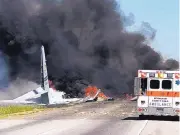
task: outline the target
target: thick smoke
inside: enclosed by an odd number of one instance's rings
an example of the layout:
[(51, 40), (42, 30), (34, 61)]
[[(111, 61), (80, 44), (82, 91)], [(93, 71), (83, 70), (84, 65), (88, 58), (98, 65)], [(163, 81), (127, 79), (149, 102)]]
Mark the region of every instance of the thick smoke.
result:
[(117, 4), (115, 0), (63, 0), (59, 1), (53, 0), (0, 0), (0, 49), (7, 55), (8, 59), (7, 61), (9, 66), (10, 81), (16, 80), (17, 77), (38, 83), (40, 78), (40, 46), (44, 44), (47, 57), (49, 77), (54, 81), (56, 86), (59, 90), (63, 90), (75, 96), (80, 95), (84, 87), (90, 84), (92, 84), (105, 89), (112, 94), (118, 94), (124, 92), (132, 92), (133, 88), (133, 80), (138, 69), (176, 69), (179, 65), (177, 61), (169, 59), (164, 63), (160, 54), (153, 50), (150, 46), (146, 45), (144, 36), (140, 34), (127, 32), (124, 27), (123, 17), (117, 12), (118, 8)]
[(3, 53), (0, 51), (0, 89), (3, 89), (8, 87), (8, 81), (9, 83), (8, 76), (8, 69), (6, 63), (5, 57)]

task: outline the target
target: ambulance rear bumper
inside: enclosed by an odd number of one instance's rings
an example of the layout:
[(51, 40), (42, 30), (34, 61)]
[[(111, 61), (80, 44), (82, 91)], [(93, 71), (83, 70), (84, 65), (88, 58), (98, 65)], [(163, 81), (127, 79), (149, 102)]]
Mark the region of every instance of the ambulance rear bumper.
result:
[(137, 109), (138, 115), (147, 115), (162, 116), (180, 116), (180, 108), (165, 108), (151, 107), (146, 108), (138, 107)]

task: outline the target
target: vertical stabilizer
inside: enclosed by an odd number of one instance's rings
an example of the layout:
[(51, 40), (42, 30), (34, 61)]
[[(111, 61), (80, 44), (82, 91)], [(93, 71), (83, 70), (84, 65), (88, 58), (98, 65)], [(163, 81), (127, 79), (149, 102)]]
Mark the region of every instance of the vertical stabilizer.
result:
[(50, 88), (49, 84), (48, 75), (46, 62), (45, 53), (44, 47), (42, 45), (41, 50), (41, 85), (42, 89), (46, 92), (42, 94), (41, 93), (41, 97), (42, 103), (49, 104), (53, 104), (62, 103), (63, 101), (63, 97), (64, 93), (62, 92), (58, 92), (54, 90), (51, 88)]
[(49, 86), (48, 77), (47, 68), (45, 55), (45, 51), (43, 45), (41, 48), (41, 86), (45, 91), (49, 91)]
[(47, 93), (45, 93), (41, 95), (42, 99), (42, 102), (48, 104), (53, 104), (55, 101), (56, 100), (53, 95), (53, 90), (54, 89), (50, 88), (49, 84), (48, 75), (46, 62), (45, 53), (44, 47), (42, 45), (41, 50), (41, 85), (42, 89)]

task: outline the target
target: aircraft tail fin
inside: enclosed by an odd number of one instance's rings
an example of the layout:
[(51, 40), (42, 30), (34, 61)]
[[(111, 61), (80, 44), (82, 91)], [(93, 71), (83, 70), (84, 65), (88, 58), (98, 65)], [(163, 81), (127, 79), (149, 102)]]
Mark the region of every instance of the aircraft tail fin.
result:
[(48, 75), (46, 62), (45, 53), (44, 47), (42, 45), (41, 50), (41, 86), (43, 90), (48, 91), (49, 91), (49, 88)]
[(48, 93), (45, 93), (41, 95), (43, 102), (45, 102), (47, 104), (51, 104), (51, 103), (53, 100), (52, 94), (49, 84), (48, 75), (46, 62), (45, 53), (44, 47), (42, 45), (41, 50), (41, 86), (43, 90), (47, 92)]

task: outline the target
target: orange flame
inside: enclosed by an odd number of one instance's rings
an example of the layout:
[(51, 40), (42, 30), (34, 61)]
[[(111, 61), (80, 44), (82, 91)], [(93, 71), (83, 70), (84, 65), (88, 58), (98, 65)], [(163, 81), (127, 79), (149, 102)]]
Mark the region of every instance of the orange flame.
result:
[[(88, 86), (85, 90), (85, 96), (88, 97), (88, 96), (93, 97), (97, 94), (98, 90), (99, 89), (95, 86)], [(97, 96), (97, 97), (105, 99), (107, 99), (107, 96), (102, 92), (100, 92)]]

